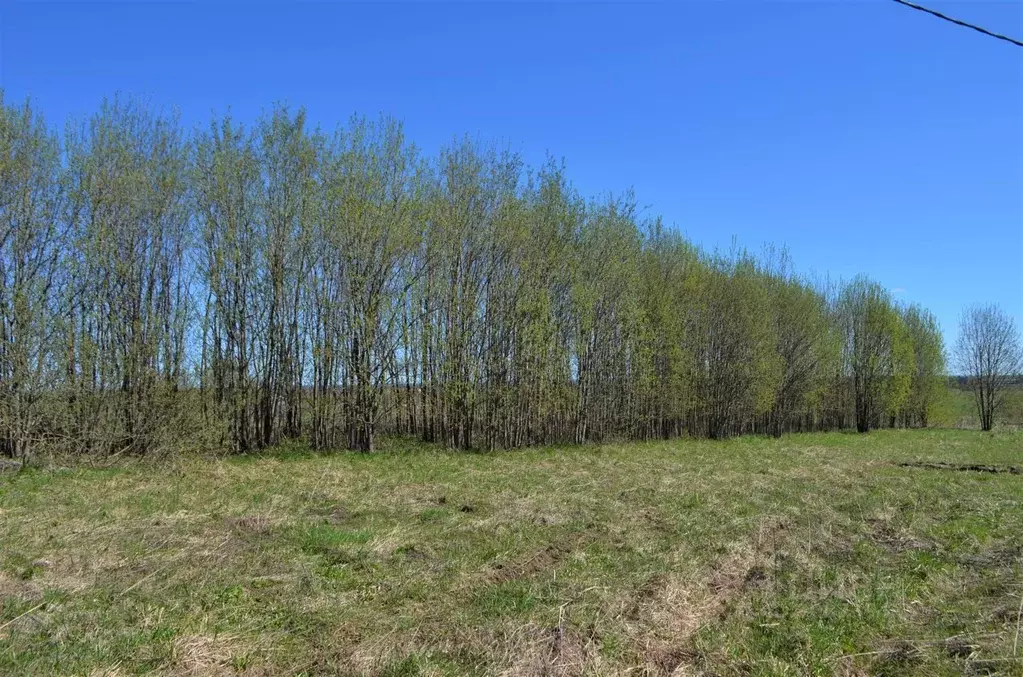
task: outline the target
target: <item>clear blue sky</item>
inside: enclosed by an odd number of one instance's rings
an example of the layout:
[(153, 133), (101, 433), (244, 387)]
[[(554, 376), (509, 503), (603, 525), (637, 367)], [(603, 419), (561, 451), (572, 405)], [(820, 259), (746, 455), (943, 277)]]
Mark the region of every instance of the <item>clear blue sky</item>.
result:
[[(159, 106), (176, 107), (189, 127), (227, 109), (246, 122), (275, 100), (307, 107), (312, 120), (330, 129), (354, 113), (387, 113), (404, 120), (408, 134), (429, 153), (464, 132), (507, 143), (534, 164), (548, 153), (565, 158), (574, 183), (586, 196), (633, 187), (640, 202), (707, 248), (728, 247), (733, 236), (750, 249), (767, 242), (788, 246), (800, 269), (842, 278), (864, 271), (899, 295), (934, 310), (951, 342), (962, 306), (974, 302), (999, 302), (1023, 330), (1023, 50), (885, 0), (839, 2), (689, 2), (673, 4), (347, 4), (327, 2), (296, 4), (144, 2), (6, 2), (0, 5), (0, 81), (11, 101), (30, 95), (52, 122), (86, 116), (113, 92), (145, 96)], [(1023, 39), (1023, 1), (919, 2), (1002, 33)]]

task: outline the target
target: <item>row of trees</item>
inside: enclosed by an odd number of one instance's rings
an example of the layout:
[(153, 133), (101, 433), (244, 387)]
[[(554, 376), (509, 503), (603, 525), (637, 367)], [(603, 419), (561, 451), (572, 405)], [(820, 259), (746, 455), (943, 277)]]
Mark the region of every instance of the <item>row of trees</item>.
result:
[(175, 120), (135, 104), (115, 100), (59, 138), (29, 105), (0, 105), (0, 448), (19, 456), (38, 444), (78, 451), (146, 453), (175, 441), (250, 450), (301, 437), (317, 448), (372, 449), (379, 434), (403, 434), (462, 448), (503, 448), (534, 444), (698, 435), (717, 438), (742, 433), (923, 425), (945, 373), (943, 342), (935, 318), (922, 308), (897, 304), (883, 287), (863, 277), (841, 286), (814, 283), (795, 274), (784, 252), (704, 254), (658, 220), (641, 220), (631, 194), (588, 201), (576, 194), (558, 163), (527, 171), (516, 155), (465, 139), (426, 159), (408, 142), (396, 121), (355, 118), (332, 136), (309, 128), (304, 114), (277, 107), (249, 130), (226, 116), (187, 136)]

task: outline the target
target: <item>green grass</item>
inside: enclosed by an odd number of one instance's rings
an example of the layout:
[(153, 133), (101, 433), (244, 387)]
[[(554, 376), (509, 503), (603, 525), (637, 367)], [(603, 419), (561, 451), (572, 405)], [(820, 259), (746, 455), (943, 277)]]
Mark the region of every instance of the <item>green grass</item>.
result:
[[(980, 421), (973, 392), (959, 388), (948, 388), (939, 395), (930, 412), (930, 424), (936, 427), (971, 428), (980, 428)], [(996, 427), (1023, 428), (1023, 388), (1013, 387), (1005, 392), (1003, 403), (995, 415)]]
[(536, 674), (899, 675), (1023, 674), (1023, 636), (1015, 643), (1023, 580), (1023, 476), (898, 467), (898, 461), (914, 460), (1023, 465), (1023, 433), (932, 430), (670, 442), (480, 454), (450, 453), (395, 443), (377, 455), (288, 453), (218, 461), (189, 458), (167, 465), (128, 464), (106, 469), (29, 470), (0, 477), (0, 674), (357, 674), (390, 675)]

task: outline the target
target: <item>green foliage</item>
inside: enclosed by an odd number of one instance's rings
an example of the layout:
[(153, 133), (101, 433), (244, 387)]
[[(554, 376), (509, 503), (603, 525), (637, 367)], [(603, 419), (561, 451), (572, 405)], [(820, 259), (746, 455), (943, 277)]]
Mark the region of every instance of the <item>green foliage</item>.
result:
[(708, 255), (656, 218), (643, 219), (632, 192), (586, 200), (572, 187), (563, 165), (552, 161), (529, 171), (514, 152), (469, 139), (457, 140), (433, 158), (422, 157), (396, 120), (353, 118), (331, 136), (309, 128), (304, 110), (274, 106), (248, 130), (225, 116), (187, 137), (174, 119), (135, 101), (113, 100), (59, 140), (31, 108), (0, 105), (0, 331), (0, 442), (4, 453), (23, 456), (35, 450), (151, 454), (185, 446), (247, 452), (304, 439), (315, 449), (374, 449), (381, 434), (408, 436), (461, 448), (497, 449), (540, 444), (815, 430), (925, 424), (940, 394), (945, 356), (934, 317), (918, 307), (900, 308), (878, 284), (858, 277), (836, 296), (795, 273), (785, 253)]
[(942, 397), (947, 384), (947, 377), (945, 350), (942, 335), (937, 320), (932, 313), (914, 304), (903, 309), (903, 321), (913, 353), (914, 363), (911, 372), (910, 392), (904, 407), (904, 418), (907, 425), (927, 425), (930, 416)]
[(707, 341), (701, 347), (700, 361), (705, 367), (701, 400), (705, 408), (708, 435), (720, 438), (734, 431), (741, 431), (741, 427), (772, 408), (779, 385), (783, 365), (778, 351), (773, 317), (763, 309), (770, 307), (768, 292), (761, 279), (753, 261), (744, 257), (734, 262), (715, 261), (706, 272), (702, 289), (705, 299), (700, 306), (704, 314), (701, 324), (706, 332)]
[(843, 352), (847, 377), (852, 380), (855, 401), (856, 423), (858, 430), (864, 431), (882, 424), (886, 420), (893, 421), (909, 400), (915, 369), (913, 343), (899, 309), (892, 300), (890, 293), (875, 282), (859, 277), (843, 289), (838, 302), (838, 309), (845, 341)]
[(65, 308), (58, 290), (63, 279), (59, 259), (61, 241), (65, 234), (60, 217), (65, 207), (66, 190), (59, 179), (60, 149), (58, 141), (35, 109), (27, 102), (21, 107), (6, 106), (0, 89), (0, 453), (21, 457), (28, 452), (28, 439), (39, 425), (42, 412), (38, 401), (60, 379), (59, 370), (48, 357), (56, 348), (55, 336), (58, 332)]

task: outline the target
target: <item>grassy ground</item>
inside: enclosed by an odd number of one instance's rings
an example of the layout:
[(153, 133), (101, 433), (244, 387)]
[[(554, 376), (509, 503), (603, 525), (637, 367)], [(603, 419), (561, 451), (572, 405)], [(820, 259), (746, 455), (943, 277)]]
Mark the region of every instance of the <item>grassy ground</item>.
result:
[(914, 460), (1023, 465), (1023, 434), (933, 430), (791, 436), (778, 440), (691, 441), (485, 454), (446, 453), (394, 444), (381, 454), (316, 456), (297, 451), (222, 461), (184, 459), (171, 466), (127, 465), (109, 469), (31, 470), (0, 477), (0, 674), (34, 674), (449, 674), (792, 674), (1023, 674), (1023, 637), (1018, 638), (1023, 584), (1023, 476), (902, 467), (896, 462)]
[[(929, 423), (936, 427), (961, 428), (980, 428), (980, 422), (974, 394), (970, 391), (959, 388), (948, 388), (938, 395), (934, 404), (929, 411)], [(1023, 429), (1023, 387), (1015, 387), (1005, 391), (1003, 404), (996, 413), (996, 427)]]

